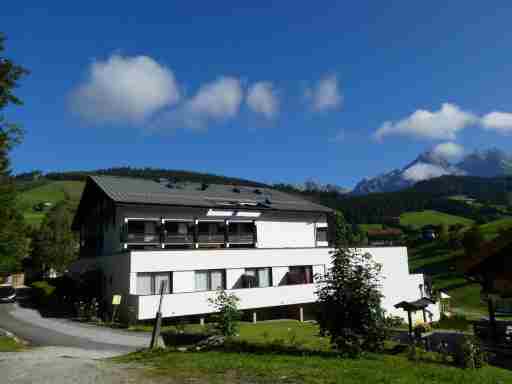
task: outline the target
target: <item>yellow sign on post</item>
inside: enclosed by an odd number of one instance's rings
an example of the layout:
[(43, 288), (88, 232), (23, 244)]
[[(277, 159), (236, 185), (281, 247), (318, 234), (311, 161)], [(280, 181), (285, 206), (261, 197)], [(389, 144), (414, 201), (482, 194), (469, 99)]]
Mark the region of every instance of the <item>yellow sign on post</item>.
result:
[(113, 295), (112, 304), (115, 305), (120, 305), (122, 296), (120, 295)]

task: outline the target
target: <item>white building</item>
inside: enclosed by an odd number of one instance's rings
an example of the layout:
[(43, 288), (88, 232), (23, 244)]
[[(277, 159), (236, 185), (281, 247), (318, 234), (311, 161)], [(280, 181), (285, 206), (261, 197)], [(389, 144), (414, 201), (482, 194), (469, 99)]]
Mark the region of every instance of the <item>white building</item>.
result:
[[(123, 295), (121, 308), (126, 314), (129, 307), (133, 316), (140, 320), (154, 318), (158, 307), (160, 285), (166, 284), (162, 305), (163, 317), (201, 316), (214, 311), (207, 299), (215, 294), (215, 289), (222, 288), (234, 293), (240, 298), (240, 308), (257, 313), (268, 312), (269, 308), (287, 310), (286, 315), (302, 316), (303, 308), (316, 301), (314, 275), (323, 273), (329, 268), (331, 255), (329, 225), (332, 210), (293, 195), (265, 188), (219, 185), (189, 185), (164, 184), (149, 180), (101, 176), (93, 176), (88, 178), (73, 225), (74, 230), (80, 231), (81, 258), (70, 269), (75, 273), (98, 268), (104, 274), (101, 289), (104, 300), (110, 302), (113, 294)], [(401, 301), (411, 301), (421, 298), (422, 275), (409, 275), (407, 249), (402, 247), (361, 248), (383, 266), (383, 306), (387, 313), (407, 318), (405, 311), (395, 309), (393, 305)], [(434, 321), (438, 316), (437, 305), (429, 309), (434, 315)]]

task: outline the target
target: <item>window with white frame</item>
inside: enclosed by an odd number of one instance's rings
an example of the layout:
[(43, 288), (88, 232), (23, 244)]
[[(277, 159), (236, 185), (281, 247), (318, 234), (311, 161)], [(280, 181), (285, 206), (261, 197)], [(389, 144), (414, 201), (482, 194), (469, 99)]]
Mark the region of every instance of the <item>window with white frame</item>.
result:
[(225, 270), (203, 270), (201, 271), (195, 271), (195, 291), (207, 291), (221, 289), (225, 289)]
[(268, 266), (264, 268), (251, 268), (245, 269), (244, 280), (244, 285), (243, 283), (244, 288), (249, 288), (260, 287), (260, 288), (272, 286), (272, 270)]
[(160, 289), (164, 283), (164, 289), (163, 293), (167, 294), (172, 292), (172, 272), (145, 272), (143, 273), (137, 273), (137, 277), (136, 290), (137, 295), (151, 295), (160, 294)]
[(327, 242), (328, 240), (328, 228), (326, 227), (321, 227), (316, 229), (316, 241), (321, 242)]

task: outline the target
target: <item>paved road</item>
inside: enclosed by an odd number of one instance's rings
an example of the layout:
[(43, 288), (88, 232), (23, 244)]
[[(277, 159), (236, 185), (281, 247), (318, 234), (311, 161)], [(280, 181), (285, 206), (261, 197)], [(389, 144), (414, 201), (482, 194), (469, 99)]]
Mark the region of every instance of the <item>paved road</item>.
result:
[(0, 304), (0, 327), (9, 331), (30, 343), (31, 348), (23, 352), (12, 352), (0, 353), (0, 382), (12, 384), (36, 383), (61, 384), (71, 383), (78, 384), (107, 383), (154, 383), (153, 379), (147, 378), (143, 370), (136, 367), (123, 367), (103, 359), (130, 352), (149, 345), (149, 334), (137, 334), (125, 331), (80, 324), (64, 319), (42, 318), (37, 311), (14, 304)]
[(21, 307), (16, 304), (0, 304), (0, 327), (5, 329), (28, 341), (34, 346), (61, 346), (78, 348), (97, 351), (117, 351), (122, 354), (145, 347), (149, 344), (149, 334), (137, 334), (93, 326), (74, 324), (71, 320), (42, 318), (36, 310)]

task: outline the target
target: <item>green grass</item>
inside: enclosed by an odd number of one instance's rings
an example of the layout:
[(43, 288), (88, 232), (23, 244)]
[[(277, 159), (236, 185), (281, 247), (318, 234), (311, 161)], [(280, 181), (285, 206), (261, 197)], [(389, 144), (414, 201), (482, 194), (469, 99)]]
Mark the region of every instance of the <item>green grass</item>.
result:
[(411, 212), (405, 213), (400, 216), (400, 225), (410, 225), (417, 228), (420, 228), (426, 225), (439, 225), (444, 224), (448, 226), (456, 224), (460, 224), (464, 225), (469, 226), (473, 224), (473, 220), (462, 217), (431, 210), (424, 210), (426, 211)]
[(297, 356), (270, 354), (235, 353), (215, 351), (207, 352), (178, 352), (170, 350), (136, 352), (125, 356), (112, 359), (116, 362), (133, 364), (146, 368), (146, 373), (154, 378), (171, 377), (178, 382), (238, 383), (242, 382), (259, 383), (309, 383), (313, 384), (326, 383), (360, 384), (373, 383), (442, 383), (459, 384), (478, 383), (483, 384), (512, 382), (512, 372), (494, 367), (485, 367), (479, 370), (465, 370), (439, 364), (418, 362), (414, 363), (401, 356), (379, 355), (370, 355), (361, 359), (346, 359), (311, 356)]
[[(255, 324), (247, 322), (241, 322), (239, 336), (235, 339), (254, 343), (269, 342), (281, 339), (284, 344), (298, 344), (309, 349), (324, 350), (329, 349), (329, 339), (325, 337), (318, 337), (319, 332), (318, 325), (307, 322), (302, 323), (294, 320), (279, 320), (273, 321), (259, 322)], [(200, 333), (204, 332), (208, 329), (208, 325), (204, 326), (197, 324), (186, 324), (185, 331), (189, 333)], [(130, 328), (133, 331), (143, 331), (150, 332), (152, 329), (152, 325), (137, 325)], [(162, 329), (163, 333), (168, 331), (172, 332), (176, 331), (176, 326), (164, 326)]]
[(37, 227), (44, 218), (45, 214), (44, 212), (37, 212), (33, 210), (34, 205), (43, 202), (49, 202), (55, 205), (57, 203), (67, 198), (78, 203), (84, 186), (84, 182), (78, 181), (49, 181), (49, 182), (31, 189), (29, 189), (20, 193), (19, 203), (27, 223)]
[(480, 230), (486, 239), (491, 239), (497, 236), (500, 230), (507, 230), (512, 228), (512, 217), (508, 217), (494, 221), (488, 223), (480, 226)]
[[(480, 285), (468, 282), (457, 269), (458, 259), (464, 257), (464, 252), (462, 249), (454, 250), (450, 249), (447, 245), (440, 241), (434, 241), (409, 249), (409, 267), (412, 272), (421, 273), (432, 275), (435, 289), (445, 289), (452, 298), (451, 301), (454, 312), (466, 316), (468, 319), (475, 320), (488, 315), (487, 309), (486, 305), (480, 302)], [(484, 237), (488, 240), (498, 235), (500, 230), (512, 228), (512, 218), (504, 218), (479, 226)]]
[(0, 352), (13, 352), (18, 351), (22, 349), (22, 346), (15, 341), (11, 338), (4, 336), (0, 336)]
[(374, 230), (380, 230), (384, 227), (383, 226), (382, 224), (360, 224), (360, 226), (363, 231)]

